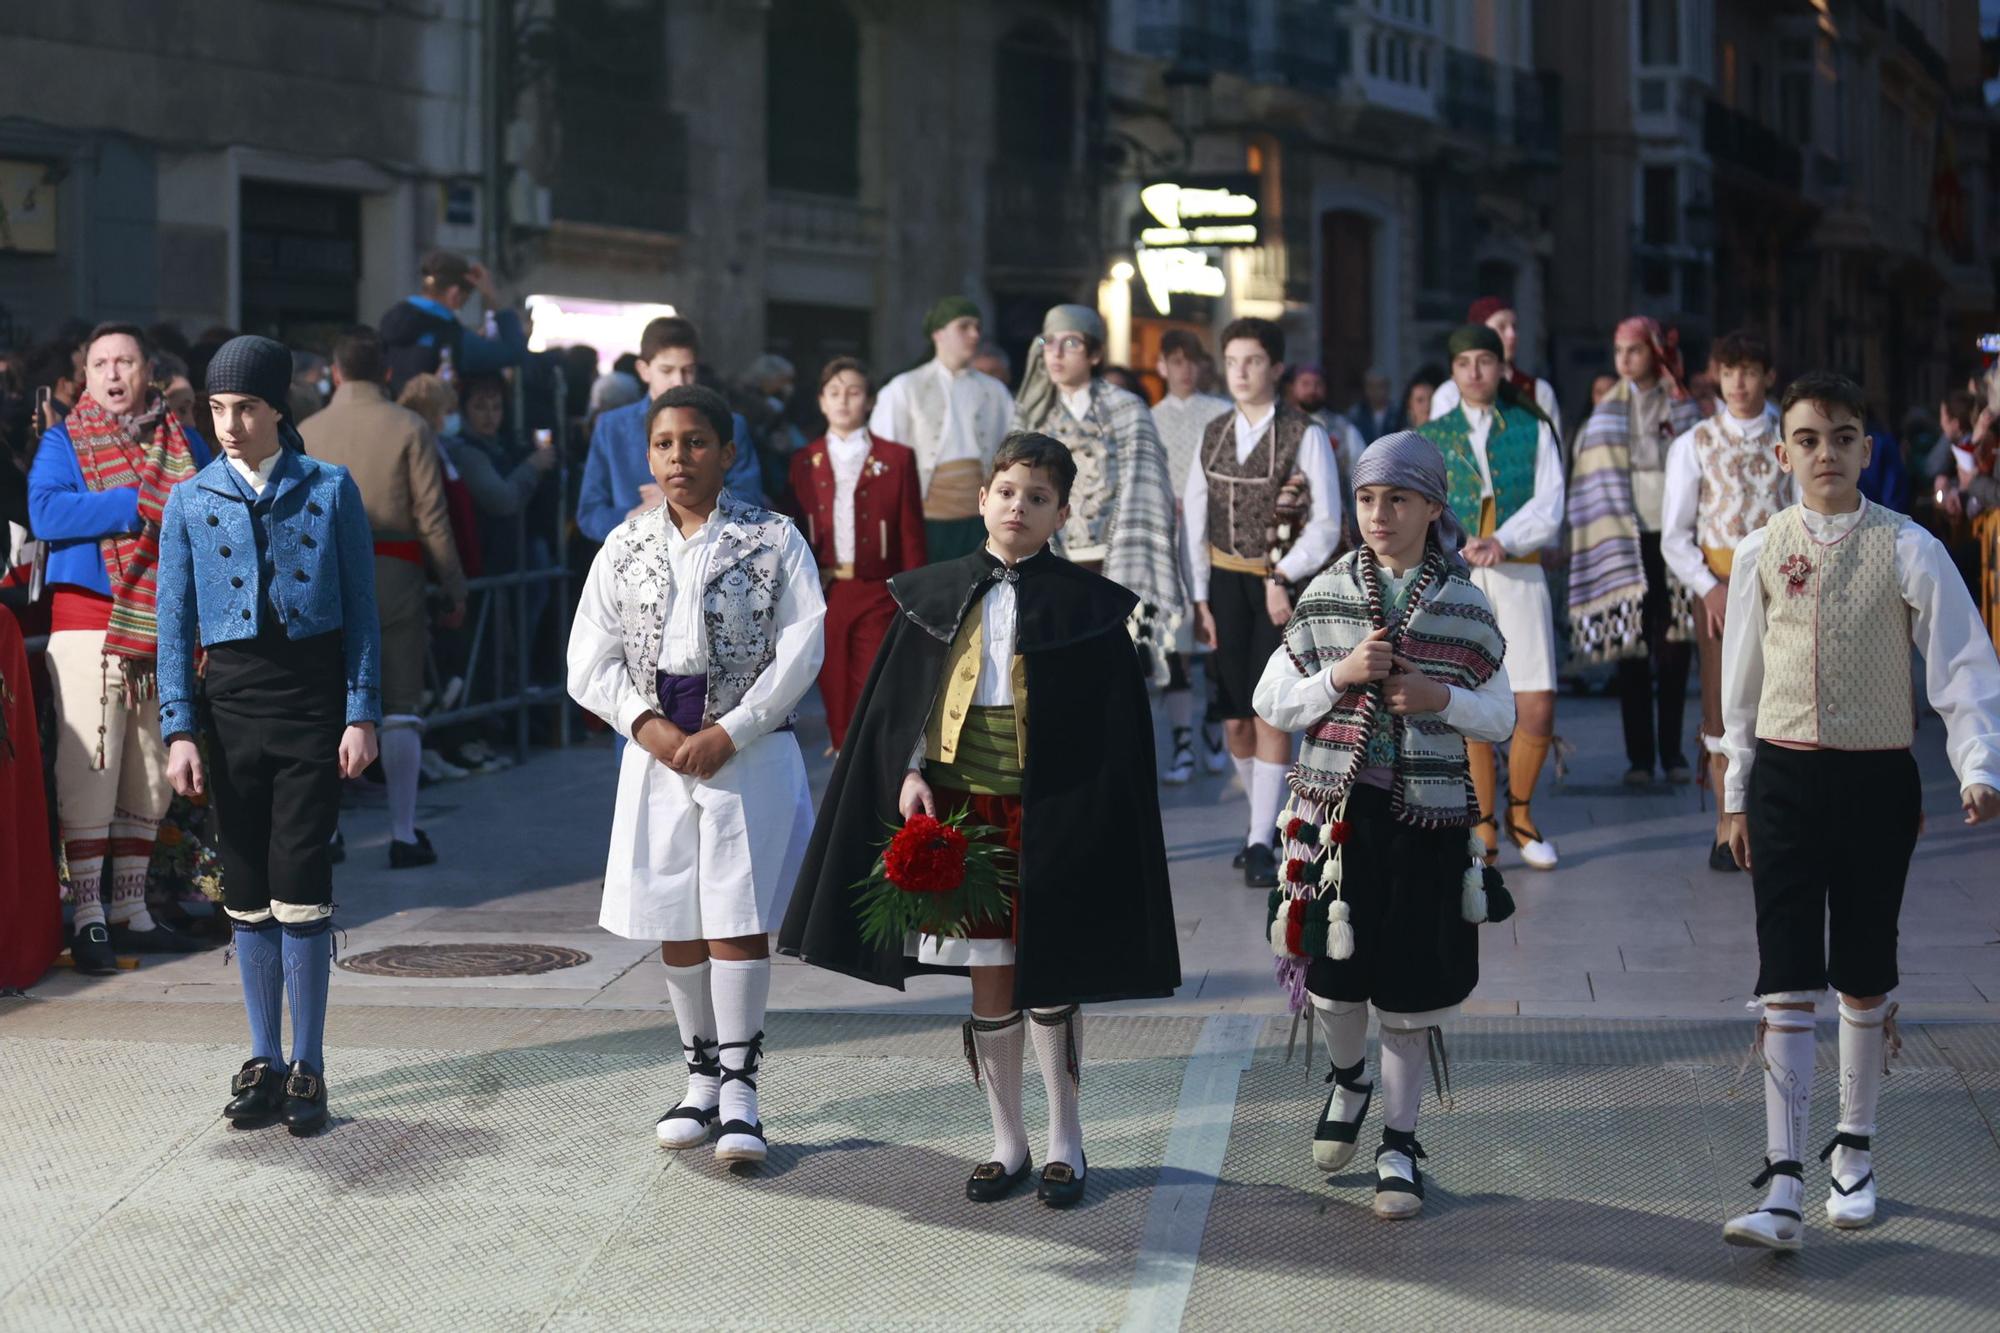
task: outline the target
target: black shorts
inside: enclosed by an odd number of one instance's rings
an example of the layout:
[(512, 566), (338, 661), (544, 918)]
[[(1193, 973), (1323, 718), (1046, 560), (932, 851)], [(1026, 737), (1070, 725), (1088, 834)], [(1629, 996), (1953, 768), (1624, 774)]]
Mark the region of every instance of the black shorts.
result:
[(1460, 1004), (1479, 981), (1477, 927), (1462, 918), (1463, 875), (1469, 863), (1465, 828), (1427, 829), (1398, 822), (1390, 817), (1390, 793), (1378, 787), (1357, 785), (1348, 799), (1346, 817), (1351, 830), (1343, 851), (1342, 880), (1356, 947), (1349, 959), (1315, 958), (1307, 969), (1307, 989), (1323, 999), (1352, 1002), (1368, 1001), (1391, 1013), (1420, 1013)]
[(1759, 960), (1758, 994), (1818, 990), (1829, 985), (1847, 995), (1864, 998), (1885, 994), (1897, 986), (1897, 922), (1922, 810), (1917, 763), (1908, 750), (1870, 751), (1794, 750), (1761, 741), (1757, 743), (1748, 796), (1747, 824), (1757, 916)]
[(1217, 642), (1209, 660), (1216, 688), (1219, 717), (1236, 720), (1254, 718), (1253, 698), (1255, 686), (1271, 656), (1282, 645), (1282, 629), (1271, 623), (1266, 601), (1266, 581), (1262, 578), (1229, 570), (1213, 569), (1210, 578), (1209, 605), (1214, 622)]

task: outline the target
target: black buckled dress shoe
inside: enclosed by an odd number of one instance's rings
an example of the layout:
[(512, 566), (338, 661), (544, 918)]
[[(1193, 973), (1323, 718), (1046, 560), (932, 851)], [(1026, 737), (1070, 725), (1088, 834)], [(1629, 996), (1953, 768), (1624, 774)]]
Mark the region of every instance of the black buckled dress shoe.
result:
[(996, 1202), (1009, 1196), (1026, 1180), (1032, 1169), (1031, 1154), (1024, 1154), (1021, 1165), (1010, 1174), (999, 1161), (989, 1161), (975, 1168), (966, 1185), (966, 1196), (969, 1201), (980, 1203)]
[(392, 869), (420, 867), (435, 863), (438, 857), (424, 830), (416, 829), (414, 842), (391, 841), (389, 849), (389, 864)]
[(1232, 856), (1231, 869), (1240, 870), (1244, 868), (1250, 845), (1247, 843)]
[(1043, 1168), (1037, 1194), (1041, 1202), (1050, 1207), (1059, 1209), (1071, 1207), (1083, 1199), (1087, 1174), (1087, 1154), (1080, 1170), (1062, 1162), (1053, 1162)]
[(74, 970), (85, 975), (112, 975), (118, 971), (117, 957), (111, 945), (108, 928), (102, 923), (90, 923), (77, 932), (72, 942), (70, 950)]
[(179, 954), (201, 952), (213, 946), (210, 942), (195, 939), (162, 925), (157, 924), (148, 930), (138, 931), (123, 925), (113, 925), (109, 928), (111, 948), (116, 952), (169, 954)]
[(326, 1125), (328, 1119), (326, 1086), (320, 1074), (306, 1061), (294, 1061), (283, 1086), (284, 1099), (282, 1109), (282, 1117), (287, 1128), (293, 1136), (304, 1136), (316, 1133)]
[(281, 1068), (275, 1067), (269, 1059), (260, 1057), (245, 1062), (239, 1071), (231, 1080), (232, 1099), (224, 1106), (222, 1114), (238, 1127), (250, 1127), (273, 1122), (283, 1111), (285, 1079)]
[(1278, 882), (1276, 855), (1271, 848), (1262, 844), (1251, 844), (1246, 852), (1243, 870), (1245, 886), (1253, 888), (1274, 888)]

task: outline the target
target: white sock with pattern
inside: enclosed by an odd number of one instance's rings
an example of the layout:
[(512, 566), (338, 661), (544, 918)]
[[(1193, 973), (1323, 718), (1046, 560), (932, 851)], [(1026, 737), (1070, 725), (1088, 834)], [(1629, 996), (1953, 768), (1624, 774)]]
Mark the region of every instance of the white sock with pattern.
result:
[[(1078, 1101), (1081, 1053), (1081, 1013), (1075, 1006), (1056, 1009), (1034, 1009), (1031, 1037), (1044, 1080), (1049, 1109), (1049, 1141), (1044, 1167), (1062, 1161), (1080, 1173), (1083, 1169), (1080, 1117)], [(1072, 1074), (1072, 1041), (1077, 1072)]]
[(993, 1124), (994, 1144), (990, 1160), (999, 1162), (1009, 1173), (1019, 1169), (1029, 1150), (1023, 1108), (1023, 1058), (1027, 1021), (1019, 1010), (994, 1018), (974, 1014), (970, 1030), (978, 1074), (985, 1090)]

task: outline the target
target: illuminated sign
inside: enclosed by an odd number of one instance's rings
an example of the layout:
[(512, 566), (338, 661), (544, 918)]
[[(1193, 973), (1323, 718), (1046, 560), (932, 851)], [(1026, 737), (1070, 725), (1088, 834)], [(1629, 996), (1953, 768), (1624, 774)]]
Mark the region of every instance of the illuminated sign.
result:
[(1182, 247), (1140, 248), (1135, 252), (1135, 261), (1140, 279), (1155, 309), (1162, 315), (1168, 315), (1172, 296), (1177, 294), (1219, 298), (1226, 290), (1225, 274), (1207, 251)]
[(1139, 192), (1144, 213), (1135, 220), (1135, 243), (1150, 247), (1216, 246), (1220, 247), (1261, 245), (1261, 210), (1257, 177), (1246, 174), (1194, 176), (1145, 184)]

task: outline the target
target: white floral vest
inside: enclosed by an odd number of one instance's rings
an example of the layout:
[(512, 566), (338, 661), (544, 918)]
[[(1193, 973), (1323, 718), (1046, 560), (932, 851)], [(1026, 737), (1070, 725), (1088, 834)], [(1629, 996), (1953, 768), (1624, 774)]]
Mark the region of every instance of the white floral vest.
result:
[[(789, 520), (764, 509), (738, 501), (723, 492), (711, 522), (720, 523), (702, 594), (708, 665), (702, 724), (709, 725), (736, 707), (775, 655), (775, 612), (783, 591), (782, 554)], [(614, 605), (619, 620), (628, 677), (643, 698), (659, 711), (658, 679), (667, 603), (674, 590), (666, 528), (668, 508), (662, 505), (620, 525), (606, 542), (614, 551)]]

